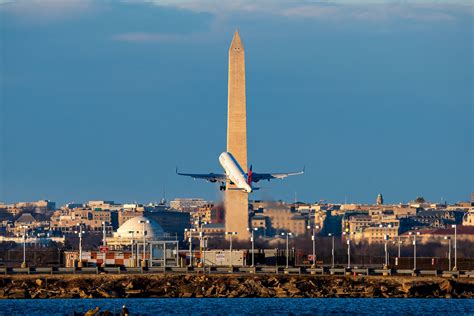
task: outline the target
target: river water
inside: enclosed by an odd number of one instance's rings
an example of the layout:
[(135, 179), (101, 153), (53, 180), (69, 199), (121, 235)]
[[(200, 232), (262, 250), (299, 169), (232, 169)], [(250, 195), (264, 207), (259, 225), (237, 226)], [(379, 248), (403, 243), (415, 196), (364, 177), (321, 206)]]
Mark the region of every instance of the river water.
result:
[(345, 314), (386, 315), (403, 315), (407, 314), (414, 315), (474, 315), (474, 300), (466, 299), (358, 299), (345, 298), (313, 299), (261, 298), (210, 298), (206, 299), (200, 298), (179, 299), (169, 298), (154, 298), (138, 299), (58, 299), (36, 300), (0, 300), (0, 315), (72, 315), (76, 312), (82, 313), (99, 306), (102, 312), (106, 309), (117, 314), (121, 311), (121, 307), (125, 304), (131, 315), (165, 315), (169, 314), (180, 315), (283, 315), (312, 315)]

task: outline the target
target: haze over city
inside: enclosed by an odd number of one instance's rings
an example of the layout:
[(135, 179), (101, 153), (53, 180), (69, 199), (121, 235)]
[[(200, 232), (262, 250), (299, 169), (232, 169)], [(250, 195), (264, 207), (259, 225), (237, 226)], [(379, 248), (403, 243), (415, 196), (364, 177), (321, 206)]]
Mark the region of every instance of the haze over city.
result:
[(169, 2), (165, 1), (40, 1), (0, 1), (2, 51), (0, 69), (0, 201), (9, 202), (48, 199), (60, 202), (106, 199), (122, 201), (153, 201), (161, 199), (164, 188), (167, 197), (198, 196), (211, 200), (221, 199), (218, 186), (176, 177), (175, 166), (184, 171), (221, 172), (216, 156), (226, 147), (227, 51), (230, 37), (237, 28), (242, 34), (246, 51), (248, 154), (249, 163), (262, 172), (306, 170), (303, 176), (263, 184), (263, 189), (251, 195), (251, 199), (278, 199), (307, 201), (372, 202), (380, 191), (388, 203), (412, 200), (418, 195), (437, 202), (442, 198), (451, 202), (467, 200), (474, 187), (472, 118), (473, 114), (472, 6), (466, 1), (432, 4), (427, 1), (405, 3), (376, 1), (366, 4), (344, 1), (320, 2), (266, 2), (255, 4), (245, 1), (217, 4), (204, 1)]

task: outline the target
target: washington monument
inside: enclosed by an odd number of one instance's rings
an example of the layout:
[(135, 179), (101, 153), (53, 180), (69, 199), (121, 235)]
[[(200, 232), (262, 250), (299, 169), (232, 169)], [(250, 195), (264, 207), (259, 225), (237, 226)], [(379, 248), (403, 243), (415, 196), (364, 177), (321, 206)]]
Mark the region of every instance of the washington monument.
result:
[[(228, 89), (228, 107), (227, 130), (227, 152), (231, 152), (239, 163), (245, 173), (247, 171), (247, 137), (246, 114), (246, 95), (245, 72), (245, 51), (240, 37), (238, 31), (236, 31), (232, 40), (229, 50)], [(230, 190), (225, 190), (225, 221), (226, 231), (231, 232), (237, 232), (237, 239), (249, 239), (249, 234), (246, 227), (249, 227), (248, 206), (248, 193), (237, 190), (232, 190), (236, 186), (230, 183), (228, 187)]]
[(220, 184), (220, 190), (225, 190), (225, 211), (226, 233), (237, 234), (236, 239), (247, 240), (250, 234), (247, 229), (249, 225), (248, 206), (248, 194), (259, 189), (252, 184), (264, 180), (283, 179), (289, 176), (304, 174), (304, 171), (280, 173), (265, 173), (253, 172), (252, 167), (247, 168), (247, 149), (245, 71), (245, 57), (244, 48), (238, 32), (236, 30), (229, 51), (228, 92), (227, 142), (227, 150), (219, 155), (219, 161), (226, 174), (214, 173), (181, 173), (176, 169), (177, 174)]

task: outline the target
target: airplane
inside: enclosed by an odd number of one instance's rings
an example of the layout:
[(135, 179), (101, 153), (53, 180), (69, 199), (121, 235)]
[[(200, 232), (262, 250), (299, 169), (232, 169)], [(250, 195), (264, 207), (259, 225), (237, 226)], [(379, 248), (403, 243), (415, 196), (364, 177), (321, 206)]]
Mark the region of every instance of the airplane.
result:
[[(252, 171), (252, 164), (250, 167), (248, 173), (245, 173), (238, 162), (230, 152), (222, 152), (219, 157), (219, 161), (226, 174), (218, 174), (214, 173), (204, 174), (199, 174), (179, 173), (176, 167), (176, 172), (178, 175), (191, 177), (195, 179), (202, 179), (212, 183), (219, 182), (221, 183), (220, 190), (238, 190), (250, 193), (260, 188), (251, 186), (253, 182), (257, 183), (261, 180), (282, 179), (290, 176), (303, 174), (305, 170), (297, 172), (283, 173), (257, 173)], [(228, 182), (235, 185), (237, 188), (225, 188)]]

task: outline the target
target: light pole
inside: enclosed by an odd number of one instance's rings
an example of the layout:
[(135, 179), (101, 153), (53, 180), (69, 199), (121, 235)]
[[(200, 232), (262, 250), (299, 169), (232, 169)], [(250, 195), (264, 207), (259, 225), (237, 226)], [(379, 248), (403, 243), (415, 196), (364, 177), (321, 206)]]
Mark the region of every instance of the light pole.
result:
[(346, 240), (347, 246), (347, 252), (348, 260), (348, 264), (347, 268), (350, 269), (351, 267), (351, 254), (350, 249), (351, 251), (350, 242), (351, 244), (351, 239), (350, 235), (353, 234), (355, 234), (355, 232), (343, 232), (343, 234), (347, 236), (347, 242)]
[(398, 255), (395, 260), (395, 265), (398, 266), (399, 264), (400, 259), (401, 255), (401, 246), (402, 242), (400, 236), (398, 236), (398, 241), (396, 242), (394, 240), (393, 244), (395, 245), (396, 244), (398, 245)]
[(332, 237), (332, 249), (331, 253), (332, 257), (331, 264), (331, 268), (334, 268), (335, 264), (335, 249), (334, 244), (335, 246), (334, 241), (334, 234), (330, 233), (327, 235), (330, 237)]
[(203, 256), (203, 246), (204, 248), (203, 242), (204, 238), (203, 225), (207, 224), (207, 222), (201, 222), (200, 219), (195, 221), (195, 225), (198, 227), (199, 231), (199, 241), (200, 251), (200, 255), (201, 261), (204, 257)]
[(208, 236), (204, 236), (206, 237), (203, 237), (203, 248), (204, 248), (202, 260), (203, 273), (205, 274), (205, 265), (206, 261), (205, 256), (206, 252), (207, 242)]
[(25, 268), (27, 267), (26, 258), (26, 237), (27, 229), (30, 227), (26, 225), (22, 225), (21, 228), (23, 228), (23, 261), (21, 265), (21, 268)]
[[(148, 220), (139, 220), (138, 222), (143, 225), (143, 247), (142, 258), (142, 262), (141, 266), (144, 267), (146, 266), (146, 234), (145, 225), (150, 223), (150, 221)], [(166, 256), (166, 254), (163, 255)]]
[[(128, 231), (129, 235), (130, 233), (132, 237), (131, 242), (131, 260), (130, 265), (131, 267), (135, 267), (134, 249), (134, 231)], [(138, 248), (138, 245), (137, 246)]]
[(225, 232), (225, 234), (231, 236), (229, 237), (230, 239), (229, 251), (230, 253), (230, 267), (234, 266), (233, 265), (232, 250), (232, 237), (233, 235), (237, 235), (237, 232), (228, 231), (230, 232)]
[(106, 222), (104, 221), (102, 222), (103, 230), (103, 246), (106, 246)]
[(451, 237), (449, 236), (445, 236), (444, 239), (447, 240), (448, 240), (448, 259), (449, 267), (449, 271), (451, 271)]
[(197, 230), (193, 229), (187, 229), (186, 227), (185, 232), (189, 232), (189, 239), (188, 237), (189, 245), (189, 256), (190, 260), (189, 267), (191, 267), (193, 266), (192, 261), (192, 232), (194, 232)]
[(203, 222), (202, 223), (200, 219), (195, 221), (195, 224), (199, 230), (200, 242), (200, 248), (204, 247), (203, 246), (203, 226), (209, 223), (205, 221)]
[(451, 226), (454, 228), (454, 264), (453, 271), (457, 271), (458, 267), (457, 266), (457, 225), (455, 224)]
[(254, 257), (254, 253), (255, 249), (254, 244), (254, 231), (256, 231), (259, 229), (257, 228), (252, 228), (254, 229), (248, 228), (246, 229), (249, 231), (251, 231), (251, 243), (252, 247), (251, 252), (252, 250), (251, 256), (251, 260), (252, 262), (251, 267), (253, 267), (255, 266)]
[(400, 236), (398, 238), (398, 258), (402, 257), (401, 256), (401, 246), (402, 242)]
[(410, 233), (408, 234), (413, 236), (414, 255), (414, 259), (413, 270), (416, 270), (416, 236), (421, 234), (419, 233), (421, 232), (409, 232)]
[[(81, 267), (82, 267), (83, 263), (82, 262), (82, 238), (85, 231), (82, 230), (82, 224), (78, 224), (78, 228), (79, 230), (75, 232), (78, 234), (79, 240), (79, 259), (78, 266)], [(105, 263), (105, 260), (104, 261)]]
[(317, 229), (321, 228), (317, 225), (312, 227), (310, 226), (312, 225), (308, 225), (307, 227), (308, 229), (312, 228), (312, 233), (311, 237), (312, 243), (312, 250), (313, 260), (312, 268), (315, 268), (316, 266), (316, 229)]
[(285, 236), (286, 234), (286, 268), (290, 267), (289, 266), (289, 236), (292, 236), (292, 233), (290, 232), (286, 232), (288, 233), (281, 233), (282, 236)]
[(392, 227), (391, 224), (386, 225), (388, 226), (384, 226), (381, 224), (380, 223), (379, 227), (385, 227), (384, 234), (384, 241), (385, 259), (385, 263), (383, 267), (384, 269), (388, 269), (389, 264), (388, 247), (388, 242), (389, 236), (387, 233), (387, 228), (391, 228)]

